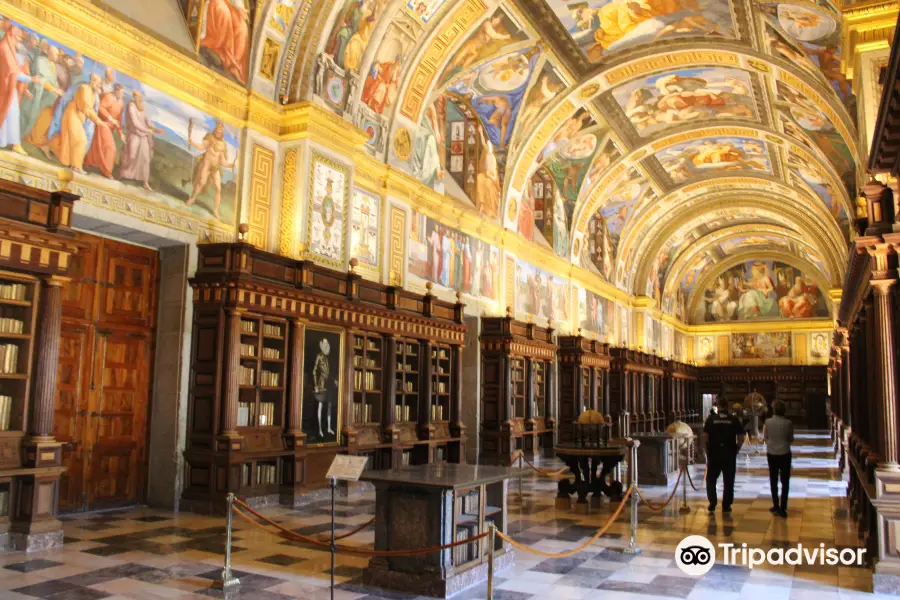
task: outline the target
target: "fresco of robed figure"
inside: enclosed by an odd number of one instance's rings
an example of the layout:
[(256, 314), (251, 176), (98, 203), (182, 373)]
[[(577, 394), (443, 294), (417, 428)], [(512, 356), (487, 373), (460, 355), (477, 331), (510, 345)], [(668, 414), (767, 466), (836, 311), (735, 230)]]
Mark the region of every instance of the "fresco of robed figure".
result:
[(235, 162), (239, 151), (238, 132), (188, 104), (176, 100), (143, 83), (32, 30), (5, 19), (0, 46), (0, 147), (16, 154), (66, 167), (91, 182), (125, 194), (139, 195), (159, 204), (233, 225), (235, 221)]

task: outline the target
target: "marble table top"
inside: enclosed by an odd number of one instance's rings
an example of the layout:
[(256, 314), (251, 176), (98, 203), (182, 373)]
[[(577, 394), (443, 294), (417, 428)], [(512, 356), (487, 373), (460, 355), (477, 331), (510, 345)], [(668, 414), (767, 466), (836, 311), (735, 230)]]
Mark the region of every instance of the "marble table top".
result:
[(459, 489), (501, 481), (526, 475), (525, 470), (505, 467), (448, 463), (450, 464), (438, 464), (411, 466), (388, 470), (367, 471), (362, 474), (359, 480), (377, 483), (393, 483), (450, 489)]

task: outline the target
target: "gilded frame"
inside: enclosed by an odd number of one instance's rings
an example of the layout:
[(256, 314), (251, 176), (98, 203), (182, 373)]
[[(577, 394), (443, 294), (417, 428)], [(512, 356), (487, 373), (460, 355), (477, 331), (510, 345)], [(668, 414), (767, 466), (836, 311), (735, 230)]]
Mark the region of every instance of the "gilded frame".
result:
[[(307, 253), (315, 262), (331, 268), (341, 270), (345, 269), (348, 259), (348, 250), (349, 242), (347, 234), (347, 225), (349, 218), (348, 209), (351, 190), (350, 177), (350, 168), (346, 165), (331, 159), (314, 150), (310, 154), (310, 164), (308, 177), (307, 220), (307, 233), (306, 237)], [(319, 163), (344, 175), (344, 182), (341, 189), (342, 197), (340, 207), (342, 216), (340, 254), (339, 258), (335, 259), (319, 254), (313, 246), (312, 236), (313, 232), (313, 221), (316, 167)]]
[[(322, 447), (341, 447), (343, 404), (345, 398), (344, 380), (345, 362), (345, 344), (346, 330), (342, 327), (327, 325), (305, 323), (303, 330), (303, 361), (301, 391), (300, 426), (301, 431), (306, 435), (307, 447), (317, 448)], [(310, 342), (310, 333), (315, 333), (338, 336), (337, 372), (334, 376), (336, 386), (335, 401), (336, 405), (335, 420), (332, 424), (335, 435), (334, 441), (323, 441), (313, 442), (309, 440), (318, 438), (317, 432), (308, 429), (304, 426), (307, 404), (315, 408), (317, 400), (308, 395), (308, 391), (313, 384), (312, 369), (316, 359), (311, 357), (307, 347)], [(330, 366), (334, 367), (334, 361), (330, 361)]]

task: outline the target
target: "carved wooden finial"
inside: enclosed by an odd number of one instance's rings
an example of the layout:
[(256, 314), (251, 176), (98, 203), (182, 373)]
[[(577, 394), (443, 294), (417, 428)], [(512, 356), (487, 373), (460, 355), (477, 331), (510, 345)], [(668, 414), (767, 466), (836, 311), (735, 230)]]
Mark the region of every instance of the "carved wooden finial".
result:
[(359, 263), (358, 259), (354, 257), (350, 259), (349, 263), (350, 271), (351, 273), (355, 273), (357, 267)]
[(426, 295), (431, 295), (432, 288), (433, 286), (432, 282), (426, 282), (425, 286), (426, 290)]
[(461, 304), (462, 302), (462, 295), (461, 291), (457, 291), (456, 294), (456, 299), (458, 304)]
[(506, 309), (506, 316), (509, 318), (513, 318), (513, 310), (512, 306), (507, 306)]
[(583, 330), (580, 326), (577, 331), (578, 338), (583, 336)]
[(239, 241), (246, 242), (246, 238), (249, 231), (249, 225), (246, 223), (241, 223), (238, 228), (239, 236)]

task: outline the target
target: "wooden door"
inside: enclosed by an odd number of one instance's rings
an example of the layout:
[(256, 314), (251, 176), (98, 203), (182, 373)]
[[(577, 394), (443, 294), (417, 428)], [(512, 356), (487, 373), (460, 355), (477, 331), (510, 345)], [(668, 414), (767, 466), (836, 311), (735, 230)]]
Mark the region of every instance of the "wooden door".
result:
[(157, 252), (79, 233), (77, 240), (80, 247), (71, 283), (67, 285), (64, 295), (64, 313), (54, 428), (56, 437), (63, 443), (63, 461), (68, 470), (62, 479), (59, 510), (67, 512), (98, 509), (137, 503), (143, 499), (146, 476), (146, 453), (158, 263)]

